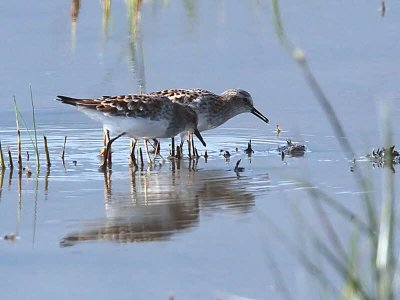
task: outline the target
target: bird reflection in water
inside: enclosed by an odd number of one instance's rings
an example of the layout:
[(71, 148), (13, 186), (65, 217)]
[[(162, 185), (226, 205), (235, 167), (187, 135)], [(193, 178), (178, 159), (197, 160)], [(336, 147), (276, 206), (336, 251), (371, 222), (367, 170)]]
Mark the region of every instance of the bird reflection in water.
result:
[(175, 166), (174, 171), (162, 169), (156, 172), (144, 172), (132, 170), (130, 192), (122, 192), (113, 187), (121, 188), (127, 183), (111, 179), (112, 174), (107, 171), (104, 175), (105, 217), (93, 220), (88, 224), (81, 231), (69, 234), (60, 241), (60, 247), (72, 246), (82, 242), (93, 241), (105, 241), (119, 243), (126, 243), (167, 240), (176, 234), (185, 232), (191, 228), (199, 225), (199, 216), (201, 211), (225, 210), (234, 213), (249, 213), (255, 205), (255, 193), (245, 188), (250, 184), (252, 179), (243, 177), (239, 180), (231, 173), (221, 170), (206, 170), (194, 171), (190, 168), (179, 168)]

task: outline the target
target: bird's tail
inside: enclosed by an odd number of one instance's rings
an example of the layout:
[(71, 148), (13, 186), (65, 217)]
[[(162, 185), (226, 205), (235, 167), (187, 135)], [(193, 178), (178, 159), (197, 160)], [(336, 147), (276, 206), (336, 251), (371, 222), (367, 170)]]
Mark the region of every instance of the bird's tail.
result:
[(75, 106), (85, 106), (87, 107), (96, 106), (98, 103), (92, 99), (81, 99), (64, 96), (58, 95), (56, 100), (57, 100), (63, 103)]
[(56, 100), (60, 101), (60, 102), (75, 106), (84, 99), (78, 99), (70, 97), (58, 95)]

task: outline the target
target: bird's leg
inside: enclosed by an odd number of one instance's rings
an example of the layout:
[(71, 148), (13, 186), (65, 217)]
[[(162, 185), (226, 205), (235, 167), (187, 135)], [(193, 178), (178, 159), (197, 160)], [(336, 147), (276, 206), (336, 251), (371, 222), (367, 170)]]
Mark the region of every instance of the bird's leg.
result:
[(153, 147), (154, 149), (155, 155), (154, 159), (157, 159), (155, 158), (160, 157), (164, 163), (165, 160), (164, 158), (161, 154), (160, 151), (160, 147), (161, 145), (159, 140), (155, 139), (153, 139), (154, 143)]
[(179, 145), (180, 151), (180, 156), (184, 155), (183, 154), (183, 148), (185, 139), (186, 133), (180, 133), (180, 147)]
[(105, 152), (108, 142), (110, 139), (110, 135), (109, 130), (104, 127), (103, 130), (103, 142), (104, 146), (102, 150), (100, 151), (100, 155), (104, 156), (103, 157), (104, 160), (105, 158)]
[(154, 149), (150, 152), (153, 152), (154, 150), (154, 154), (157, 155), (157, 148), (160, 142), (158, 142), (160, 141), (154, 138), (153, 140), (153, 144), (149, 142), (150, 144), (153, 148)]
[(131, 140), (130, 151), (130, 164), (135, 166), (137, 169), (136, 156), (135, 158), (135, 153), (136, 141), (137, 143), (136, 139), (132, 138)]
[(174, 158), (175, 156), (175, 140), (173, 136), (171, 139), (171, 158)]
[(176, 146), (176, 157), (179, 161), (182, 157), (182, 153), (181, 148), (178, 144), (178, 146)]
[(164, 164), (165, 160), (163, 156), (161, 155), (160, 150), (160, 143), (161, 142), (157, 141), (157, 145), (155, 149), (156, 155), (155, 153), (155, 158), (160, 157), (162, 160)]
[(124, 132), (109, 140), (106, 147), (104, 155), (104, 161), (102, 167), (103, 171), (104, 170), (109, 166), (110, 166), (111, 160), (109, 159), (110, 153), (109, 155), (111, 148), (111, 144), (120, 137), (126, 134), (126, 132)]
[(142, 149), (143, 148), (139, 147), (139, 153), (140, 159), (141, 171), (143, 171), (144, 164), (143, 162), (143, 158)]
[(148, 140), (146, 139), (144, 139), (144, 141), (146, 153), (147, 160), (148, 164), (151, 164), (151, 159), (149, 153), (148, 144)]
[(191, 141), (190, 143), (191, 133), (189, 132), (187, 134), (188, 152), (189, 159), (193, 158), (192, 157), (191, 152)]
[(103, 129), (103, 139), (104, 149), (106, 148), (109, 138), (109, 133), (108, 129), (104, 128)]
[(193, 157), (196, 158), (198, 158), (197, 151), (195, 147), (194, 140), (194, 134), (191, 134), (190, 136), (190, 140), (193, 153)]

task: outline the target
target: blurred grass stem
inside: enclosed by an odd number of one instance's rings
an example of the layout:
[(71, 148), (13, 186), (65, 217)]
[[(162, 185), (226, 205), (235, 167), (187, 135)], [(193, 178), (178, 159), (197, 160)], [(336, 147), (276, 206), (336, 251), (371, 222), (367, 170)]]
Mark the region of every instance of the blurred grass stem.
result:
[(21, 138), (19, 122), (18, 111), (16, 107), (16, 100), (14, 95), (14, 106), (16, 117), (17, 136), (17, 150), (18, 166), (19, 170), (22, 170), (22, 163), (21, 146)]
[(10, 169), (13, 169), (14, 165), (13, 166), (13, 161), (11, 151), (9, 146), (7, 146), (7, 150), (8, 154), (9, 162)]
[(67, 138), (67, 136), (65, 136), (64, 139), (63, 147), (61, 157), (62, 161), (64, 161), (65, 153)]
[(5, 164), (4, 157), (1, 144), (1, 140), (0, 143), (0, 166), (3, 172), (4, 172), (5, 168)]
[[(384, 168), (383, 202), (381, 214), (381, 219), (378, 238), (376, 261), (379, 276), (378, 285), (378, 293), (379, 299), (393, 299), (393, 280), (396, 263), (393, 254), (393, 232), (395, 215), (394, 214), (394, 188), (393, 173), (390, 168)], [(382, 110), (383, 130), (383, 140), (385, 149), (390, 149), (392, 142), (392, 134), (390, 120), (390, 111), (388, 103), (384, 103)], [(384, 159), (389, 159), (389, 161), (393, 161), (392, 153), (387, 151), (389, 157)]]
[[(393, 176), (391, 170), (385, 169), (384, 196), (381, 217), (379, 221), (370, 191), (371, 189), (371, 184), (363, 174), (361, 170), (357, 167), (357, 172), (353, 173), (362, 191), (361, 195), (367, 216), (368, 222), (368, 236), (370, 244), (370, 263), (373, 287), (372, 296), (367, 295), (362, 287), (363, 276), (354, 277), (354, 272), (347, 272), (348, 276), (343, 276), (343, 272), (339, 269), (337, 270), (342, 277), (350, 281), (351, 286), (355, 289), (356, 295), (364, 299), (393, 299), (393, 279), (394, 275), (393, 242), (393, 234), (394, 218), (393, 209), (394, 205)], [(284, 30), (281, 18), (278, 0), (271, 0), (274, 21), (275, 31), (282, 45), (291, 55), (298, 64), (306, 81), (324, 112), (334, 131), (337, 140), (344, 154), (350, 160), (354, 155), (354, 151), (340, 122), (333, 108), (318, 82), (310, 69), (305, 55), (302, 49), (294, 45), (287, 36)], [(391, 145), (391, 127), (389, 123), (388, 109), (384, 108), (384, 145), (389, 150)], [(334, 267), (338, 267), (336, 259), (325, 245), (320, 243), (321, 241), (317, 240), (320, 244), (318, 248), (323, 248), (323, 253)], [(325, 230), (330, 237), (331, 241), (335, 241), (336, 237), (332, 235), (331, 229), (331, 225), (326, 224)], [(349, 263), (354, 266), (351, 257)]]
[(40, 168), (40, 160), (38, 148), (37, 133), (36, 125), (35, 112), (34, 102), (33, 98), (32, 87), (30, 84), (30, 95), (32, 110), (32, 115), (34, 131), (34, 137), (35, 145), (34, 143), (36, 155), (36, 171), (38, 175)]

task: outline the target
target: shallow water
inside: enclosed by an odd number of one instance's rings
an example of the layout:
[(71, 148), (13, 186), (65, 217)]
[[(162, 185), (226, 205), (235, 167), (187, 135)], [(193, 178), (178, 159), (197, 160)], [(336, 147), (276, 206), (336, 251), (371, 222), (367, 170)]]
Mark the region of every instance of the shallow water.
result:
[[(73, 297), (87, 299), (166, 299), (170, 296), (180, 299), (230, 299), (235, 296), (258, 299), (285, 298), (281, 285), (288, 287), (293, 299), (317, 298), (324, 290), (295, 255), (298, 246), (316, 261), (324, 259), (312, 245), (313, 233), (329, 241), (320, 212), (309, 192), (320, 188), (363, 219), (362, 192), (351, 169), (351, 159), (343, 155), (326, 118), (305, 83), (296, 65), (281, 47), (274, 32), (269, 1), (146, 1), (140, 6), (140, 18), (134, 10), (130, 19), (126, 2), (113, 1), (108, 19), (98, 2), (82, 2), (76, 23), (71, 22), (71, 3), (42, 1), (24, 3), (4, 2), (0, 4), (1, 36), (7, 37), (7, 47), (0, 47), (0, 96), (3, 108), (0, 112), (0, 138), (4, 149), (10, 145), (15, 161), (16, 145), (15, 118), (12, 99), (14, 94), (27, 123), (31, 127), (29, 84), (32, 84), (41, 150), (43, 134), (48, 137), (52, 164), (50, 171), (46, 171), (43, 152), (39, 177), (35, 176), (34, 152), (26, 130), (22, 131), (24, 164), (33, 170), (32, 177), (8, 169), (0, 175), (0, 235), (10, 234), (15, 240), (0, 240), (2, 258), (0, 280), (2, 299), (69, 299)], [(355, 150), (356, 166), (367, 172), (373, 184), (369, 193), (377, 198), (376, 205), (380, 205), (383, 168), (373, 168), (364, 155), (381, 145), (379, 112), (382, 101), (390, 100), (392, 104), (393, 141), (398, 142), (399, 104), (398, 76), (400, 43), (395, 36), (399, 21), (393, 8), (382, 19), (375, 3), (351, 4), (339, 1), (333, 4), (294, 3), (281, 1), (282, 16), (288, 33), (306, 52), (316, 76), (333, 104)], [(72, 108), (53, 101), (57, 94), (86, 97), (199, 86), (219, 93), (235, 86), (251, 91), (256, 107), (271, 120), (269, 127), (249, 114), (240, 115), (215, 130), (204, 132), (209, 157), (206, 163), (203, 157), (194, 165), (186, 158), (179, 163), (158, 161), (154, 168), (133, 171), (128, 165), (129, 141), (122, 138), (114, 144), (112, 172), (99, 172), (98, 152), (103, 145), (101, 127)], [(350, 221), (322, 201), (325, 212), (343, 244), (347, 245), (354, 228)], [(277, 148), (288, 139), (307, 145), (307, 152), (301, 157), (286, 156), (283, 162)], [(331, 268), (324, 268), (334, 284), (340, 288), (340, 281)], [(67, 138), (65, 164), (59, 159), (65, 135)], [(255, 153), (249, 158), (244, 152), (250, 138)], [(168, 157), (168, 140), (163, 140), (161, 148), (163, 156)], [(240, 159), (243, 172), (234, 172), (235, 163)], [(232, 155), (227, 162), (220, 150), (228, 150)], [(293, 243), (281, 243), (284, 233)], [(278, 137), (275, 131), (276, 123), (283, 130)], [(30, 163), (26, 162), (26, 150), (30, 155)], [(206, 148), (199, 147), (202, 155)]]

